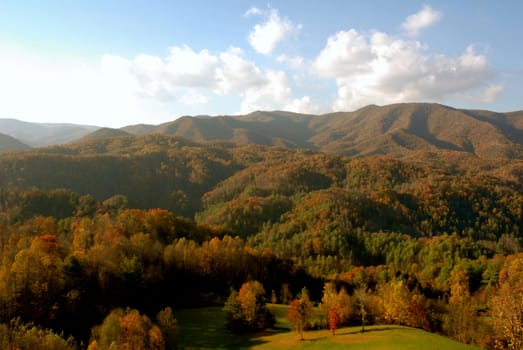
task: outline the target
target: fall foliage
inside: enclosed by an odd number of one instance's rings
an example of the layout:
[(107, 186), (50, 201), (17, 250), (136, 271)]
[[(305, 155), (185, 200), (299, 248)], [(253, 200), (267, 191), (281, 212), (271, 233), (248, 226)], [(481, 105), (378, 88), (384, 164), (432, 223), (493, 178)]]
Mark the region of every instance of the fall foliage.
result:
[[(523, 229), (522, 163), (478, 160), (471, 164), (457, 162), (450, 164), (381, 157), (351, 158), (332, 154), (248, 145), (239, 148), (229, 144), (197, 144), (174, 138), (150, 135), (139, 139), (109, 140), (0, 157), (0, 328), (31, 338), (34, 332), (46, 332), (50, 343), (82, 343), (103, 348), (109, 339), (130, 339), (126, 346), (175, 347), (178, 332), (173, 310), (225, 302), (229, 329), (253, 330), (270, 327), (272, 320), (264, 310), (265, 298), (291, 305), (290, 319), (300, 335), (309, 326), (337, 329), (345, 325), (398, 324), (425, 329), (488, 348), (521, 348), (521, 240)], [(319, 320), (310, 317), (311, 303), (320, 303)], [(290, 302), (306, 285), (308, 302), (301, 297)]]
[(304, 286), (298, 298), (292, 301), (287, 315), (287, 319), (300, 336), (300, 340), (304, 340), (304, 330), (309, 327), (312, 315), (313, 310), (313, 306), (310, 300), (308, 292)]

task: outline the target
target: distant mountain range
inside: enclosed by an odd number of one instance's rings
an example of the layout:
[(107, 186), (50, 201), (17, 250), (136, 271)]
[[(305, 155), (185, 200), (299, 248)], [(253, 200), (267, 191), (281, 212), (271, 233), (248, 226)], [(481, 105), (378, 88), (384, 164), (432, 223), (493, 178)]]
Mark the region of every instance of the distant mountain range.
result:
[(20, 150), (26, 150), (31, 148), (27, 145), (12, 137), (8, 135), (2, 134), (0, 134), (0, 153), (5, 152), (3, 151)]
[[(507, 158), (523, 158), (523, 112), (499, 113), (489, 111), (457, 109), (439, 104), (415, 103), (406, 103), (383, 106), (368, 106), (353, 112), (343, 112), (320, 115), (300, 114), (280, 111), (266, 112), (260, 111), (240, 116), (187, 116), (159, 125), (135, 125), (114, 129), (66, 124), (38, 124), (21, 122), (14, 120), (0, 119), (0, 133), (9, 135), (31, 146), (41, 146), (74, 142), (83, 142), (99, 139), (134, 135), (155, 134), (179, 136), (196, 142), (221, 141), (239, 144), (255, 144), (309, 149), (353, 156), (380, 155), (406, 156), (421, 152), (447, 151), (472, 154), (484, 159)], [(0, 148), (6, 148), (0, 138)]]
[[(12, 119), (0, 119), (0, 133), (10, 136), (31, 147), (38, 147), (59, 144), (69, 143), (91, 133), (100, 128), (96, 126), (91, 126), (71, 124), (33, 123)], [(0, 147), (4, 146), (2, 143)]]

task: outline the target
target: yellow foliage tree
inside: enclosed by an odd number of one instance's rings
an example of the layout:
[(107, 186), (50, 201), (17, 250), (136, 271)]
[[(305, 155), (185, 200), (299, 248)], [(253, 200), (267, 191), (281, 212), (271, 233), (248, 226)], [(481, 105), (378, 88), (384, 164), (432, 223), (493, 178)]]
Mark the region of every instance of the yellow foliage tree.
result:
[(500, 349), (519, 350), (523, 349), (523, 253), (518, 255), (508, 258), (500, 274), (499, 281), (499, 287), (495, 296), (492, 300), (490, 306), (491, 314), (494, 319), (494, 329), (498, 338), (496, 342), (496, 348)]

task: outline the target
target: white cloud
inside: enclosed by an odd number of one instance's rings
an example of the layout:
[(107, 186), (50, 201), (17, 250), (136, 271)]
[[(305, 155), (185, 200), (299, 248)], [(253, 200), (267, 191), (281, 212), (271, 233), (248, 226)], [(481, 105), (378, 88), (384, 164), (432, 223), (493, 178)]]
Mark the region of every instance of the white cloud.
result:
[(167, 102), (176, 102), (189, 105), (204, 104), (208, 102), (206, 95), (212, 93), (222, 96), (234, 94), (242, 99), (240, 111), (246, 113), (256, 110), (289, 109), (295, 111), (309, 111), (314, 108), (309, 97), (293, 99), (291, 86), (284, 71), (262, 70), (255, 63), (244, 58), (244, 53), (241, 49), (232, 47), (228, 50), (214, 55), (205, 50), (197, 52), (187, 46), (170, 48), (167, 58), (145, 55), (139, 55), (132, 59), (126, 59), (121, 57), (106, 55), (103, 60), (103, 65), (130, 88), (134, 89), (135, 93), (145, 99)]
[(102, 65), (110, 67), (106, 71), (119, 72), (119, 78), (126, 81), (133, 81), (130, 85), (134, 88), (137, 95), (148, 98), (166, 102), (176, 101), (185, 104), (204, 103), (208, 100), (201, 94), (195, 95), (195, 89), (200, 89), (218, 94), (225, 95), (243, 90), (248, 87), (264, 82), (263, 72), (252, 62), (245, 59), (242, 50), (234, 47), (215, 55), (206, 50), (196, 51), (186, 45), (179, 47), (171, 47), (166, 58), (141, 54), (132, 59), (128, 59), (117, 56), (105, 55), (102, 60)]
[[(297, 111), (305, 111), (312, 106), (308, 97), (294, 98), (291, 85), (284, 71), (263, 70), (253, 62), (245, 58), (242, 50), (234, 47), (222, 52), (212, 53), (206, 50), (197, 51), (187, 46), (171, 47), (166, 57), (142, 54), (130, 58), (106, 54), (97, 61), (88, 62), (54, 59), (26, 53), (0, 55), (0, 94), (2, 101), (0, 108), (0, 117), (9, 117), (32, 121), (61, 122), (82, 123), (116, 127), (136, 123), (156, 123), (174, 119), (180, 110), (211, 113), (218, 111), (220, 106), (207, 107), (213, 96), (219, 95), (222, 102), (230, 104), (231, 110), (222, 109), (223, 114), (241, 110), (250, 111), (257, 109), (287, 109)], [(231, 104), (240, 100), (242, 105)]]
[(305, 62), (304, 58), (300, 56), (290, 57), (284, 54), (281, 54), (276, 58), (277, 62), (288, 64), (290, 67), (296, 70), (300, 70), (305, 68)]
[(484, 103), (492, 103), (503, 90), (505, 88), (501, 85), (492, 85), (488, 86), (484, 89), (483, 94), (481, 100)]
[(367, 42), (366, 38), (355, 30), (352, 29), (348, 31), (340, 31), (328, 39), (327, 44), (315, 61), (315, 66), (320, 73), (324, 76), (336, 78), (341, 75), (343, 76), (370, 70), (369, 62), (374, 56)]
[(430, 54), (426, 46), (417, 41), (399, 39), (380, 32), (367, 35), (353, 29), (335, 34), (329, 38), (326, 45), (314, 62), (314, 67), (320, 76), (337, 79), (338, 95), (332, 108), (336, 110), (351, 110), (372, 103), (382, 104), (411, 101), (439, 101), (455, 93), (484, 86), (494, 75), (488, 64), (486, 57), (475, 53), (473, 46), (468, 47), (460, 57)]
[[(287, 18), (281, 18), (276, 9), (270, 9), (267, 20), (264, 23), (255, 25), (249, 36), (249, 44), (259, 53), (267, 55), (271, 54), (272, 52), (279, 43), (293, 33), (297, 31), (302, 27), (293, 23)], [(255, 12), (260, 13), (260, 12), (257, 8)], [(252, 12), (251, 9), (246, 13)]]
[(315, 105), (313, 105), (309, 96), (303, 96), (302, 98), (294, 99), (285, 105), (284, 110), (299, 113), (306, 113), (310, 114), (319, 112), (319, 107)]
[(247, 86), (257, 85), (263, 83), (263, 74), (260, 68), (258, 68), (254, 62), (245, 60), (243, 57), (243, 51), (238, 48), (232, 48), (227, 51), (219, 54), (220, 65), (216, 69), (214, 76), (215, 80), (213, 90), (217, 93), (222, 95), (237, 91), (240, 91)]
[(428, 5), (424, 5), (422, 9), (418, 12), (412, 15), (408, 16), (402, 24), (402, 28), (406, 31), (408, 35), (413, 36), (418, 36), (421, 30), (430, 26), (437, 22), (441, 19), (441, 13), (433, 9)]
[(262, 14), (262, 10), (256, 7), (252, 7), (244, 13), (244, 16), (247, 17), (253, 15), (258, 15)]
[(290, 87), (286, 76), (283, 71), (268, 71), (265, 76), (264, 83), (258, 86), (251, 87), (246, 90), (241, 105), (241, 113), (247, 113), (258, 110), (265, 110), (274, 109), (275, 105), (284, 105), (290, 94)]
[(317, 108), (311, 104), (310, 98), (307, 96), (297, 99), (292, 99), (292, 90), (285, 72), (281, 71), (267, 71), (265, 75), (265, 80), (263, 84), (248, 88), (243, 96), (240, 113), (244, 114), (259, 110), (270, 110), (279, 109), (291, 111), (309, 113)]

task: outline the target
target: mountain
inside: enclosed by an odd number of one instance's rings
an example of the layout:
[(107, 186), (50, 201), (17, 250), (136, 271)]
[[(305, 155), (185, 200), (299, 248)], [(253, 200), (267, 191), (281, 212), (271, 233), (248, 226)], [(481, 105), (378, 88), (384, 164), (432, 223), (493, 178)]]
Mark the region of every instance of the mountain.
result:
[(144, 124), (137, 124), (135, 125), (131, 125), (120, 128), (120, 130), (121, 130), (133, 135), (143, 135), (150, 132), (156, 128), (158, 127), (156, 125)]
[(183, 137), (197, 142), (214, 141), (226, 141), (238, 144), (255, 144), (310, 149), (352, 156), (391, 155), (398, 157), (407, 157), (420, 152), (428, 153), (438, 151), (472, 155), (487, 159), (523, 157), (523, 112), (499, 113), (487, 111), (458, 109), (438, 104), (416, 103), (405, 103), (382, 106), (371, 105), (353, 112), (342, 112), (319, 115), (299, 114), (279, 111), (269, 112), (260, 111), (241, 116), (226, 116), (210, 117), (206, 116), (184, 117), (157, 127), (149, 132)]
[(0, 134), (0, 153), (2, 153), (8, 151), (22, 150), (26, 150), (30, 148), (29, 146), (10, 136), (4, 134)]
[(31, 146), (39, 146), (132, 135), (138, 136), (152, 134), (182, 137), (193, 142), (228, 142), (240, 145), (252, 144), (293, 148), (302, 148), (351, 156), (388, 155), (400, 158), (432, 157), (436, 153), (441, 159), (451, 157), (460, 158), (473, 156), (482, 159), (523, 159), (523, 111), (502, 113), (480, 110), (458, 109), (438, 104), (420, 103), (404, 103), (382, 106), (371, 105), (352, 112), (341, 112), (319, 115), (303, 114), (280, 111), (260, 111), (238, 116), (185, 116), (157, 126), (144, 124), (132, 125), (119, 129), (113, 129), (67, 124), (39, 124), (22, 122), (10, 119), (0, 119), (0, 132), (12, 136)]
[(21, 121), (14, 119), (0, 119), (0, 133), (2, 133), (13, 137), (28, 145), (36, 147), (67, 143), (80, 138), (100, 128), (98, 126), (92, 126), (71, 124), (35, 123)]
[(130, 133), (125, 131), (121, 129), (107, 128), (101, 128), (87, 135), (76, 141), (77, 142), (83, 142), (102, 139), (118, 137), (132, 136)]
[(378, 154), (401, 156), (415, 151), (433, 151), (438, 150), (469, 153), (485, 159), (506, 158), (521, 158), (523, 154), (523, 115), (457, 109), (437, 104), (411, 104), (390, 105), (381, 107), (369, 106), (354, 112), (325, 115), (318, 118), (315, 126), (316, 134), (311, 140), (320, 150), (360, 156)]
[(315, 132), (308, 127), (309, 122), (314, 116), (280, 111), (272, 112), (265, 112), (260, 111), (242, 116), (220, 116), (214, 117), (204, 116), (190, 117), (186, 116), (171, 122), (163, 124), (150, 132), (183, 137), (197, 142), (212, 141), (229, 141), (240, 145), (249, 144), (255, 144), (271, 146), (283, 146), (297, 148), (316, 148), (308, 140)]

